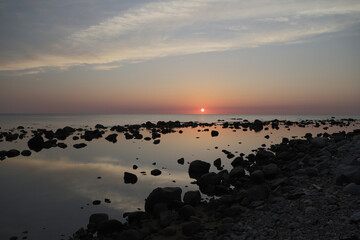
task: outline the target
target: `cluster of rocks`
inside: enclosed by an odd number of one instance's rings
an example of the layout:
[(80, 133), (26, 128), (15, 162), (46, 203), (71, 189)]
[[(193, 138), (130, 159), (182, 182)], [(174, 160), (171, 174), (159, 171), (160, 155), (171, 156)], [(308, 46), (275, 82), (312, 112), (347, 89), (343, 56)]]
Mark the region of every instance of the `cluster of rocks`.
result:
[[(109, 218), (107, 214), (97, 213), (90, 216), (88, 225), (75, 233), (70, 239), (214, 239), (360, 239), (360, 129), (347, 133), (324, 134), (314, 137), (310, 134), (305, 135), (304, 139), (283, 139), (282, 143), (271, 146), (268, 151), (262, 148), (246, 157), (238, 156), (231, 162), (233, 167), (230, 171), (221, 169), (221, 161), (215, 160), (220, 172), (209, 172), (210, 164), (200, 160), (192, 161), (189, 166), (189, 176), (195, 179), (200, 191), (189, 191), (182, 196), (181, 187), (155, 188), (145, 200), (145, 211), (138, 211), (123, 214), (128, 219), (125, 223)], [(208, 202), (201, 198), (201, 193), (212, 196)]]

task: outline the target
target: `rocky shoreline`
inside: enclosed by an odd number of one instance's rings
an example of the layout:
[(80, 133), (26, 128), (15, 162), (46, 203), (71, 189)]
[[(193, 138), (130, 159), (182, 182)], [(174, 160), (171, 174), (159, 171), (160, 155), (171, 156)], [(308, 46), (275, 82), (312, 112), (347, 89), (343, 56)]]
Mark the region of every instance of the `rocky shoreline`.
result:
[[(207, 239), (353, 239), (360, 239), (360, 129), (347, 133), (321, 134), (315, 137), (307, 133), (304, 139), (283, 139), (282, 143), (271, 146), (270, 151), (261, 148), (254, 154), (236, 157), (232, 162), (233, 169), (209, 172), (210, 164), (199, 160), (193, 161), (189, 167), (189, 176), (196, 179), (200, 191), (191, 191), (185, 193), (183, 197), (181, 188), (174, 187), (154, 189), (145, 201), (145, 210), (123, 214), (127, 219), (126, 224), (110, 218), (105, 213), (97, 213), (90, 216), (88, 227), (79, 229), (70, 239)], [(213, 197), (208, 201), (201, 200), (201, 192)]]
[[(106, 213), (95, 213), (90, 216), (88, 225), (74, 233), (70, 240), (100, 239), (225, 239), (360, 239), (360, 129), (348, 133), (344, 131), (331, 134), (325, 133), (314, 136), (308, 132), (303, 138), (293, 139), (283, 138), (281, 144), (271, 145), (270, 149), (260, 148), (246, 156), (242, 154), (236, 156), (227, 150), (222, 150), (231, 162), (232, 169), (223, 169), (221, 159), (216, 159), (213, 164), (219, 172), (209, 172), (211, 164), (200, 160), (191, 161), (188, 169), (189, 177), (194, 179), (200, 191), (190, 191), (183, 193), (180, 187), (157, 188), (152, 191), (145, 201), (145, 211), (130, 212), (123, 215), (128, 220), (124, 223), (114, 219), (110, 219)], [(88, 142), (104, 137), (109, 143), (116, 143), (121, 135), (126, 139), (150, 141), (158, 145), (163, 134), (182, 133), (183, 129), (201, 127), (213, 137), (219, 136), (219, 131), (209, 129), (214, 127), (245, 131), (259, 131), (272, 129), (276, 130), (281, 126), (288, 128), (293, 126), (304, 127), (309, 125), (327, 130), (329, 126), (345, 127), (357, 121), (353, 119), (293, 122), (276, 120), (263, 122), (258, 120), (251, 122), (235, 119), (234, 122), (205, 123), (189, 122), (162, 122), (108, 127), (98, 124), (92, 129), (65, 127), (55, 131), (44, 129), (28, 130), (21, 126), (6, 132), (0, 132), (0, 142), (4, 140), (10, 142), (29, 137), (27, 144), (29, 149), (21, 151), (14, 149), (0, 151), (0, 161), (21, 155), (25, 157), (37, 152), (54, 147), (67, 148), (66, 139), (72, 137), (72, 141), (82, 141), (73, 145), (75, 149), (86, 147)], [(135, 184), (138, 178), (135, 174), (124, 172), (124, 183)], [(155, 169), (150, 173), (155, 176), (161, 174), (161, 170)], [(142, 136), (143, 130), (149, 131), (151, 137)], [(204, 195), (211, 196), (210, 200), (201, 199)], [(184, 165), (184, 158), (178, 160), (178, 164)]]

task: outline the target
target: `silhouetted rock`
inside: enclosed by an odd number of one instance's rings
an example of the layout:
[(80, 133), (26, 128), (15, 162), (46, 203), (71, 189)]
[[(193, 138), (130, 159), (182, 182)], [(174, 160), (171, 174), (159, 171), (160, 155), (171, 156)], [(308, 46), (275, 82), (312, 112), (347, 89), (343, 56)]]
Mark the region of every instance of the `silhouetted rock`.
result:
[(221, 160), (221, 158), (216, 158), (218, 159), (214, 160), (214, 163), (213, 163), (215, 167), (219, 170), (222, 170), (221, 163), (222, 165)]
[(264, 174), (261, 170), (257, 170), (253, 172), (252, 172), (250, 176), (251, 180), (255, 183), (257, 184), (265, 182), (264, 181)]
[(199, 180), (198, 179), (198, 184), (201, 192), (207, 194), (214, 195), (216, 190), (216, 185), (219, 185), (221, 181), (221, 177), (217, 174), (213, 172), (209, 173), (207, 173), (201, 176)]
[(88, 145), (84, 143), (80, 143), (78, 144), (74, 144), (73, 147), (77, 149), (83, 148), (87, 146)]
[(63, 149), (67, 148), (67, 145), (65, 143), (59, 142), (61, 143), (57, 143), (57, 146)]
[(280, 169), (279, 168), (276, 164), (272, 163), (269, 164), (262, 167), (264, 168), (262, 169), (264, 174), (266, 178), (270, 178), (270, 179), (275, 177), (280, 173)]
[(108, 135), (105, 139), (110, 142), (115, 143), (117, 142), (117, 138), (118, 134), (112, 134)]
[(184, 164), (184, 158), (181, 158), (177, 160), (178, 163), (182, 165)]
[(188, 170), (190, 178), (194, 178), (197, 179), (201, 177), (204, 174), (208, 173), (210, 168), (210, 164), (206, 162), (199, 160), (195, 160), (190, 163), (189, 170)]
[(151, 171), (151, 175), (156, 176), (161, 175), (162, 171), (161, 173), (161, 170), (157, 169), (155, 169)]
[(211, 132), (211, 136), (214, 137), (218, 136), (219, 134), (219, 132), (215, 130), (212, 130)]
[(230, 177), (231, 178), (237, 178), (245, 176), (245, 171), (243, 167), (239, 166), (234, 168), (230, 171), (229, 175)]
[(185, 236), (190, 236), (198, 232), (201, 228), (201, 224), (198, 222), (194, 221), (190, 221), (185, 223), (182, 225), (182, 231)]
[(201, 195), (199, 191), (197, 190), (195, 191), (189, 191), (184, 194), (183, 200), (185, 204), (189, 204), (193, 206), (196, 206), (200, 204), (201, 200)]
[(112, 220), (105, 221), (99, 224), (98, 229), (98, 235), (109, 235), (117, 232), (121, 232), (123, 229), (123, 224), (119, 221), (114, 219), (110, 219)]
[(43, 147), (44, 142), (43, 138), (39, 135), (36, 135), (28, 141), (28, 145), (29, 149), (34, 151), (37, 152), (41, 151)]
[(159, 144), (161, 142), (159, 141), (161, 140), (157, 139), (155, 140), (154, 140), (153, 144)]
[(22, 156), (30, 156), (31, 155), (31, 151), (27, 150), (23, 150), (21, 153)]
[(195, 216), (195, 210), (193, 206), (189, 205), (186, 205), (181, 208), (180, 208), (178, 212), (179, 212), (180, 217), (184, 220), (190, 220), (188, 219), (192, 216)]
[(136, 175), (128, 172), (124, 172), (124, 183), (126, 184), (131, 183), (129, 184), (134, 184), (136, 183), (138, 179)]
[(101, 201), (99, 200), (94, 200), (93, 203), (93, 205), (100, 205), (101, 203)]
[(358, 185), (354, 183), (350, 183), (344, 187), (344, 191), (347, 193), (354, 195), (356, 195), (360, 196), (360, 185)]
[(153, 212), (155, 204), (162, 203), (166, 204), (167, 208), (170, 209), (178, 208), (181, 204), (181, 195), (182, 191), (181, 188), (177, 187), (172, 187), (160, 188), (160, 187), (153, 190), (146, 199), (145, 202), (145, 211), (151, 213)]
[(10, 149), (12, 150), (7, 151), (6, 155), (8, 158), (12, 158), (20, 155), (20, 151), (19, 151), (15, 149)]

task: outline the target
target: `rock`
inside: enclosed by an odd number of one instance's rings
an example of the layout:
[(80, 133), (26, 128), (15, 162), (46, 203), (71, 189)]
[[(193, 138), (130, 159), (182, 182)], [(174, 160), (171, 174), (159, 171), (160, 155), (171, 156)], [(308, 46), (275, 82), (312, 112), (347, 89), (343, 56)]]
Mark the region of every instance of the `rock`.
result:
[(67, 145), (65, 143), (59, 142), (61, 143), (57, 143), (57, 146), (63, 149), (67, 148)]
[(318, 176), (319, 173), (317, 168), (313, 167), (309, 167), (305, 169), (306, 176), (307, 175), (310, 177)]
[(181, 188), (177, 187), (170, 187), (160, 188), (160, 187), (153, 190), (146, 199), (145, 202), (145, 211), (151, 213), (152, 213), (154, 208), (154, 205), (158, 203), (165, 203), (169, 210), (176, 208), (180, 205), (181, 205), (181, 195), (182, 191)]
[(157, 169), (155, 169), (151, 171), (151, 175), (156, 176), (161, 175), (162, 171), (161, 173), (161, 170)]
[(173, 219), (172, 211), (168, 210), (164, 210), (166, 211), (161, 211), (155, 214), (155, 215), (159, 215), (159, 222), (161, 226), (162, 227), (166, 227), (170, 225)]
[(203, 175), (209, 172), (210, 166), (210, 164), (206, 162), (199, 160), (195, 160), (190, 163), (189, 169), (188, 171), (190, 178), (194, 178), (197, 179), (201, 177)]
[(128, 172), (124, 172), (124, 183), (127, 184), (134, 184), (136, 183), (138, 179), (136, 175)]
[(31, 151), (27, 150), (23, 150), (21, 153), (22, 156), (30, 156), (31, 155)]
[(264, 200), (268, 198), (269, 194), (269, 189), (264, 185), (255, 185), (247, 191), (247, 194), (248, 198), (254, 201)]
[(262, 169), (265, 176), (265, 177), (270, 179), (274, 178), (280, 173), (280, 169), (279, 168), (276, 164), (272, 163), (269, 164), (262, 167), (264, 168)]
[(310, 141), (313, 146), (320, 148), (322, 148), (326, 146), (326, 138), (322, 137), (315, 137), (317, 138), (312, 138), (311, 141)]
[(216, 158), (218, 159), (214, 160), (214, 163), (213, 163), (215, 167), (219, 170), (222, 170), (221, 163), (222, 165), (221, 160), (221, 158)]
[(168, 236), (172, 236), (176, 235), (177, 231), (176, 227), (172, 226), (168, 226), (170, 227), (167, 227), (161, 230), (160, 233), (161, 235)]
[(93, 203), (93, 205), (100, 205), (101, 203), (101, 201), (99, 200), (94, 200)]
[(358, 185), (354, 183), (350, 183), (344, 187), (344, 191), (348, 193), (353, 195), (357, 195), (360, 196), (360, 185)]
[(101, 124), (96, 124), (95, 127), (97, 129), (106, 129), (106, 127), (105, 127)]
[(189, 205), (187, 205), (183, 206), (183, 207), (179, 209), (179, 213), (180, 217), (184, 220), (188, 220), (191, 216), (195, 216), (195, 210), (193, 206)]
[(350, 218), (350, 222), (355, 223), (360, 222), (360, 212), (357, 212), (353, 214)]
[(210, 173), (208, 173), (201, 176), (198, 182), (201, 193), (202, 192), (206, 194), (211, 194), (211, 195), (215, 194), (215, 186), (221, 183), (221, 177), (217, 174), (213, 172)]
[(108, 135), (105, 139), (110, 142), (115, 143), (117, 142), (117, 138), (118, 134), (114, 134), (116, 133)]
[(139, 167), (138, 166), (134, 164), (133, 167), (134, 171), (135, 170)]
[(194, 234), (200, 230), (201, 230), (201, 224), (198, 222), (194, 221), (190, 221), (185, 223), (182, 225), (182, 231), (185, 236), (190, 236)]
[(219, 132), (214, 130), (211, 131), (211, 136), (214, 137), (218, 136), (219, 134)]
[(242, 157), (236, 157), (231, 163), (231, 164), (234, 168), (238, 166), (243, 166), (244, 161)]
[(19, 151), (15, 149), (12, 149), (8, 151), (7, 150), (6, 155), (9, 159), (10, 158), (16, 157), (20, 155), (20, 151)]
[(125, 218), (127, 217), (127, 222), (131, 225), (135, 225), (137, 226), (141, 224), (141, 221), (148, 218), (148, 216), (145, 212), (141, 211), (137, 211), (133, 212), (127, 212), (123, 214), (124, 219)]
[(254, 183), (259, 184), (263, 183), (264, 181), (264, 174), (261, 170), (257, 170), (253, 172), (252, 172), (250, 176), (251, 179)]
[(102, 222), (102, 223), (99, 224), (98, 229), (98, 234), (101, 235), (108, 235), (112, 234), (116, 232), (121, 232), (123, 229), (123, 225), (120, 221), (113, 219)]
[(183, 165), (184, 163), (184, 158), (181, 158), (177, 160), (178, 164), (179, 164)]
[(183, 200), (185, 204), (190, 204), (188, 205), (196, 206), (200, 204), (201, 200), (201, 195), (199, 191), (197, 190), (195, 191), (189, 191), (184, 194)]
[(87, 146), (88, 145), (84, 143), (80, 143), (78, 144), (74, 144), (73, 147), (77, 149), (83, 148)]
[(159, 141), (161, 140), (157, 139), (155, 140), (154, 140), (153, 144), (159, 144), (161, 142)]
[(95, 213), (90, 216), (89, 221), (88, 228), (92, 228), (96, 230), (99, 224), (101, 224), (101, 223), (109, 220), (109, 218), (107, 214), (103, 213)]
[(243, 167), (239, 166), (234, 168), (230, 171), (229, 175), (231, 179), (236, 178), (242, 177), (245, 176), (245, 171)]
[(128, 229), (130, 230), (125, 230), (119, 234), (118, 238), (116, 239), (121, 240), (140, 240), (144, 239), (145, 235), (140, 232), (134, 229)]
[(36, 135), (28, 141), (28, 145), (29, 149), (34, 151), (37, 152), (41, 151), (43, 147), (44, 141), (42, 137), (43, 136), (37, 135)]

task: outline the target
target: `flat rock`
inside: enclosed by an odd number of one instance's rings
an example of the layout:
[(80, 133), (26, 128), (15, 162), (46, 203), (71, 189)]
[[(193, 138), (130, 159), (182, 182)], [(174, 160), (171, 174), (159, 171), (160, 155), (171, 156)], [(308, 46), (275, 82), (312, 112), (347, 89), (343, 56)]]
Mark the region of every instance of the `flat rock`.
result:
[(214, 130), (211, 131), (211, 136), (214, 137), (218, 136), (219, 134), (219, 132)]
[(179, 164), (183, 165), (184, 163), (184, 158), (181, 158), (177, 160), (178, 164)]

